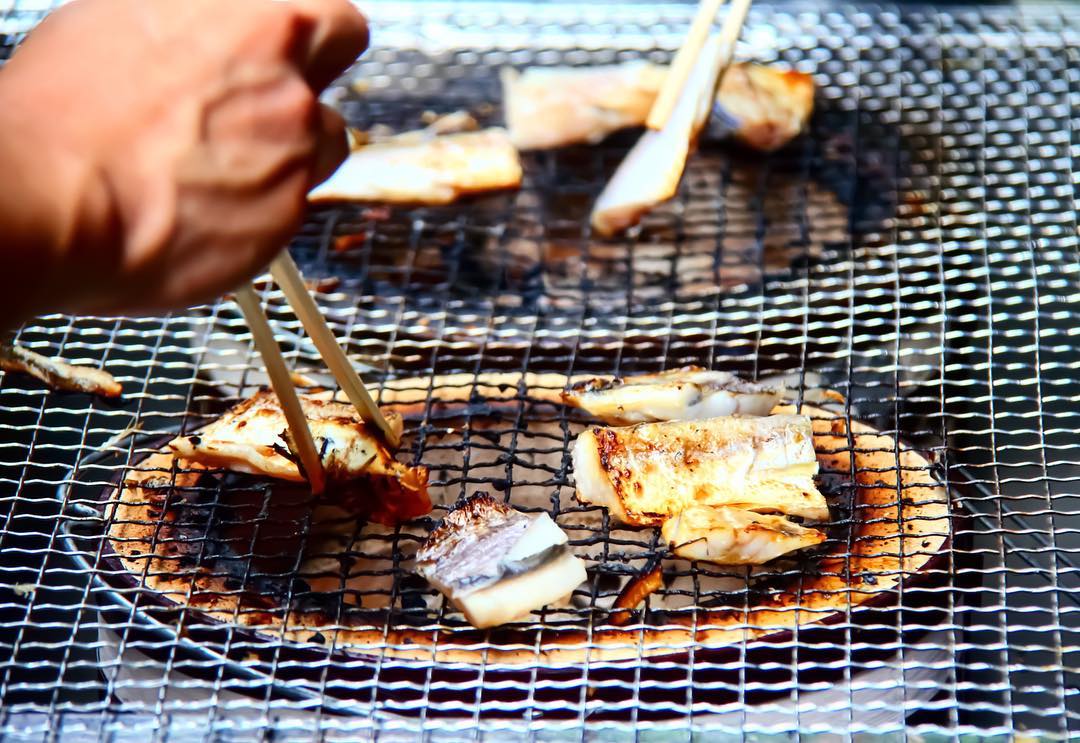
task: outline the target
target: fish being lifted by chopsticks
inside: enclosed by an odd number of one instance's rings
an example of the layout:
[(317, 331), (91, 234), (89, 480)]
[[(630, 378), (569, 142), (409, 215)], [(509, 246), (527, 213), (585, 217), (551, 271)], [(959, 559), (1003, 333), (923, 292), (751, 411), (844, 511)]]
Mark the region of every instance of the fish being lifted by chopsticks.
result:
[(443, 134), (444, 128), (430, 128), (358, 143), (341, 167), (325, 182), (310, 192), (308, 199), (313, 202), (344, 201), (437, 205), (450, 203), (469, 194), (519, 188), (523, 172), (518, 152), (504, 129), (494, 128), (477, 131), (455, 131)]
[(0, 344), (0, 370), (10, 373), (21, 373), (30, 375), (45, 383), (50, 389), (66, 391), (81, 392), (109, 398), (118, 398), (122, 392), (122, 386), (112, 375), (105, 371), (91, 367), (77, 366), (43, 356), (16, 345)]
[[(643, 125), (663, 83), (667, 68), (640, 59), (619, 64), (588, 67), (532, 67), (520, 72), (506, 67), (501, 73), (506, 120), (511, 141), (521, 150), (547, 149), (581, 143), (596, 144), (617, 130)], [(726, 71), (715, 100), (709, 133), (717, 138), (730, 136), (754, 149), (770, 152), (783, 147), (803, 131), (813, 111), (815, 86), (811, 75), (774, 66), (749, 63), (735, 63)]]
[(584, 562), (570, 551), (566, 535), (546, 513), (530, 515), (519, 512), (484, 493), (470, 497), (451, 510), (420, 548), (416, 556), (416, 570), (462, 611), (469, 622), (477, 628), (492, 627), (525, 617), (532, 611), (568, 597), (587, 577)]
[[(397, 462), (383, 442), (378, 430), (368, 426), (351, 405), (330, 400), (324, 395), (300, 395), (301, 404), (322, 462), (328, 484), (328, 493), (345, 508), (363, 513), (380, 524), (394, 525), (431, 512), (431, 503), (427, 492), (428, 472), (423, 466), (410, 467)], [(287, 423), (277, 397), (268, 391), (261, 391), (199, 431), (173, 439), (169, 446), (176, 455), (192, 463), (298, 483), (305, 482), (305, 477), (287, 441)], [(388, 421), (400, 432), (403, 420), (395, 412), (383, 411)]]
[(648, 423), (616, 428), (590, 427), (579, 435), (572, 452), (578, 499), (585, 503), (606, 506), (617, 521), (634, 526), (657, 526), (693, 506), (726, 506), (760, 513), (779, 513), (821, 522), (829, 519), (828, 505), (813, 481), (818, 469), (811, 422), (806, 416), (776, 415), (767, 417), (721, 417), (704, 420)]
[(585, 410), (592, 415), (612, 425), (675, 420), (692, 420), (734, 415), (767, 416), (783, 395), (783, 387), (746, 382), (727, 372), (706, 370), (700, 367), (689, 366), (659, 373), (622, 378), (585, 380), (572, 385), (562, 396), (565, 403)]

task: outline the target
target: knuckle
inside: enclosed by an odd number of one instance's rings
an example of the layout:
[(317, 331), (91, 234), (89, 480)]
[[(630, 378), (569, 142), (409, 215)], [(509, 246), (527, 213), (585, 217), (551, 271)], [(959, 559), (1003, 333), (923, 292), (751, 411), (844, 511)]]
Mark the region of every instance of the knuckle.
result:
[(290, 75), (283, 81), (279, 102), (279, 114), (285, 117), (304, 130), (309, 130), (313, 125), (319, 114), (319, 103), (317, 98), (308, 86), (298, 76)]

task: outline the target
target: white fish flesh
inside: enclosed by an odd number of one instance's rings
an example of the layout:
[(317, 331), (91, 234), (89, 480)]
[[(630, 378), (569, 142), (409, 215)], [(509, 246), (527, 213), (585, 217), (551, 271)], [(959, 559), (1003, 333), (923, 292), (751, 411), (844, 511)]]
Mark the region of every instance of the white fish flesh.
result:
[(673, 420), (692, 420), (734, 415), (767, 416), (783, 395), (783, 388), (747, 382), (727, 372), (706, 370), (699, 367), (686, 367), (656, 374), (609, 379), (595, 379), (579, 382), (563, 393), (563, 402), (583, 409), (608, 424), (617, 425)]
[(569, 550), (566, 534), (544, 513), (529, 515), (519, 512), (486, 494), (476, 494), (452, 509), (420, 548), (416, 556), (416, 571), (447, 597), (475, 628), (488, 628), (521, 619), (532, 611), (568, 597), (586, 578), (585, 564)]
[[(595, 144), (617, 130), (643, 125), (667, 74), (667, 67), (640, 60), (620, 64), (585, 67), (531, 67), (520, 72), (506, 67), (501, 74), (506, 121), (511, 140), (521, 150), (546, 149), (582, 143)], [(757, 150), (772, 151), (788, 143), (802, 132), (813, 110), (815, 84), (810, 74), (752, 63), (731, 64), (720, 85), (713, 108), (714, 122), (710, 123), (710, 133), (718, 137), (732, 136)]]
[(813, 482), (818, 469), (810, 418), (796, 415), (778, 415), (766, 417), (721, 417), (697, 421), (648, 423), (616, 428), (590, 427), (579, 435), (572, 450), (578, 500), (606, 507), (617, 521), (636, 526), (658, 526), (671, 517), (695, 505), (735, 507), (757, 512), (780, 513), (820, 522), (829, 519), (827, 503)]
[(412, 132), (374, 141), (355, 148), (340, 167), (328, 180), (311, 191), (309, 201), (354, 201), (436, 205), (450, 203), (464, 196), (475, 193), (519, 188), (522, 177), (522, 167), (518, 153), (504, 129), (491, 129), (437, 135), (430, 131)]
[(661, 529), (663, 539), (678, 557), (729, 565), (761, 565), (782, 555), (819, 544), (825, 540), (825, 535), (820, 531), (797, 524), (782, 516), (761, 514), (743, 509), (721, 506), (692, 506), (666, 520)]
[[(323, 465), (331, 494), (342, 496), (345, 505), (351, 504), (367, 512), (371, 519), (386, 524), (399, 523), (430, 512), (431, 504), (427, 492), (428, 472), (423, 466), (409, 467), (396, 461), (384, 444), (379, 431), (369, 428), (351, 405), (312, 395), (300, 395), (301, 404)], [(197, 432), (172, 439), (169, 446), (179, 458), (213, 468), (219, 468), (293, 482), (306, 481), (284, 438), (289, 427), (276, 396), (267, 391), (261, 391)], [(391, 411), (383, 411), (389, 422), (400, 432), (402, 424), (401, 417)]]

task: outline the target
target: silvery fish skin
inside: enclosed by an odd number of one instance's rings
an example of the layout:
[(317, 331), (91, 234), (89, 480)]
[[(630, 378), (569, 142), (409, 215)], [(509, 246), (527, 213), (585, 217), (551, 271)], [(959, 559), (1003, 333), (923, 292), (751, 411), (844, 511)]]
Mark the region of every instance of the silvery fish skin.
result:
[(486, 494), (477, 494), (456, 506), (421, 546), (416, 555), (416, 572), (425, 578), (463, 612), (470, 623), (479, 628), (492, 627), (522, 618), (534, 610), (567, 597), (586, 577), (584, 562), (570, 552), (565, 534), (546, 513), (530, 515), (519, 512)]
[(782, 516), (761, 514), (742, 509), (720, 506), (692, 506), (665, 521), (661, 530), (663, 539), (678, 557), (729, 565), (760, 565), (788, 553), (820, 544), (827, 537), (820, 531), (797, 524)]
[(347, 201), (438, 205), (450, 203), (469, 194), (520, 187), (523, 171), (518, 153), (504, 129), (490, 129), (438, 135), (428, 130), (410, 132), (358, 146), (328, 180), (311, 191), (308, 198), (312, 202)]
[(814, 521), (828, 520), (828, 505), (813, 482), (818, 469), (810, 419), (799, 415), (777, 415), (765, 417), (720, 417), (696, 421), (646, 423), (617, 428), (590, 427), (579, 435), (572, 451), (578, 501), (607, 507), (615, 520), (637, 526), (660, 526), (667, 519), (695, 505), (735, 507), (762, 513), (782, 513)]
[(673, 420), (694, 420), (734, 415), (766, 416), (780, 400), (784, 391), (782, 387), (747, 382), (727, 372), (705, 370), (699, 367), (686, 367), (656, 374), (610, 379), (595, 379), (576, 383), (563, 393), (563, 402), (583, 409), (608, 424), (617, 425)]
[[(575, 144), (596, 144), (617, 130), (643, 125), (667, 74), (667, 67), (639, 59), (619, 64), (587, 67), (534, 67), (519, 71), (506, 67), (501, 74), (507, 125), (512, 142), (521, 150), (547, 149)], [(786, 144), (803, 130), (813, 110), (814, 80), (809, 74), (760, 64), (737, 63), (730, 66), (719, 87), (708, 132), (712, 137), (734, 137), (757, 150), (772, 151)]]
[[(351, 405), (330, 400), (318, 395), (300, 395), (300, 400), (331, 489), (359, 505), (359, 498), (365, 497), (364, 509), (372, 519), (385, 524), (395, 524), (428, 513), (432, 506), (427, 493), (428, 472), (423, 466), (411, 467), (398, 463), (383, 443), (379, 432), (368, 427)], [(168, 447), (183, 460), (207, 466), (300, 483), (305, 479), (284, 438), (289, 426), (276, 396), (269, 391), (260, 391), (199, 431), (173, 439)], [(402, 424), (401, 416), (391, 411), (384, 411), (388, 421), (400, 432)]]

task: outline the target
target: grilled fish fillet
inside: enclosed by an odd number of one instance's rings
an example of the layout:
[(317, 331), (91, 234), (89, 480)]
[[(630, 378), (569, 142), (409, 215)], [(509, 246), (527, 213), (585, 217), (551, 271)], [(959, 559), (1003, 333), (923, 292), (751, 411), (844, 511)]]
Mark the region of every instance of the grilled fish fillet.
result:
[(815, 85), (811, 74), (754, 64), (739, 64), (731, 66), (722, 81), (709, 129), (710, 134), (717, 137), (731, 136), (752, 148), (766, 152), (777, 150), (798, 136), (805, 129), (813, 110)]
[(643, 61), (633, 61), (622, 64), (587, 67), (532, 67), (521, 72), (506, 67), (500, 73), (507, 126), (511, 140), (520, 150), (547, 149), (578, 143), (596, 144), (617, 130), (643, 124), (664, 80), (668, 68)]
[(470, 623), (479, 628), (492, 627), (522, 618), (534, 610), (567, 597), (587, 577), (583, 561), (569, 551), (566, 534), (545, 514), (525, 515), (485, 494), (473, 496), (454, 508), (421, 546), (416, 556), (416, 570), (463, 612)]
[(694, 505), (730, 506), (758, 512), (782, 513), (820, 522), (828, 518), (828, 506), (813, 482), (818, 469), (810, 418), (794, 415), (780, 415), (761, 418), (723, 417), (687, 422), (645, 423), (623, 428), (592, 427), (579, 434), (572, 454), (579, 501), (607, 507), (617, 520), (635, 526), (655, 526)]
[(678, 556), (691, 560), (698, 560), (731, 565), (760, 565), (787, 553), (819, 544), (827, 538), (821, 531), (796, 524), (782, 516), (758, 514), (744, 509), (721, 506), (692, 506), (666, 520), (661, 529), (662, 537)]
[(309, 192), (309, 201), (361, 201), (418, 204), (448, 204), (467, 194), (520, 187), (522, 168), (518, 153), (505, 130), (493, 128), (474, 132), (470, 131), (439, 135), (428, 131), (407, 133), (366, 144), (354, 149), (338, 170), (325, 182)]
[[(595, 144), (619, 129), (643, 125), (666, 75), (667, 68), (644, 61), (632, 61), (621, 64), (589, 67), (533, 67), (520, 72), (506, 67), (501, 72), (506, 118), (511, 140), (520, 150), (547, 149), (579, 143)], [(764, 65), (740, 63), (731, 65), (720, 85), (713, 112), (718, 124), (709, 130), (719, 136), (733, 136), (758, 150), (771, 151), (784, 145), (801, 132), (813, 111), (814, 83), (811, 75)]]
[(0, 344), (0, 370), (10, 373), (23, 373), (32, 376), (45, 383), (50, 389), (88, 393), (108, 398), (118, 398), (122, 392), (121, 384), (109, 373), (95, 368), (76, 366), (40, 355), (19, 346)]
[(618, 425), (671, 420), (693, 420), (733, 415), (766, 416), (781, 398), (784, 388), (746, 382), (727, 372), (705, 370), (699, 367), (686, 367), (656, 374), (609, 379), (594, 379), (576, 383), (563, 394), (563, 402), (583, 409), (610, 425)]
[[(369, 429), (351, 405), (324, 399), (311, 395), (300, 395), (301, 403), (322, 461), (331, 492), (343, 498), (345, 507), (351, 505), (368, 513), (371, 519), (383, 524), (395, 524), (430, 512), (431, 504), (427, 492), (427, 469), (421, 466), (409, 467), (397, 462), (383, 444), (377, 432)], [(294, 482), (305, 482), (304, 477), (284, 438), (288, 425), (276, 396), (267, 391), (261, 391), (196, 433), (175, 438), (170, 444), (172, 451), (182, 459), (209, 467), (220, 468)], [(403, 421), (395, 412), (383, 411), (391, 424), (400, 430)]]

